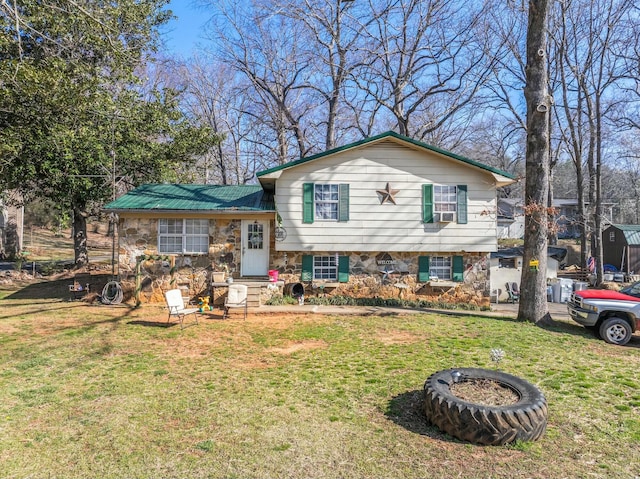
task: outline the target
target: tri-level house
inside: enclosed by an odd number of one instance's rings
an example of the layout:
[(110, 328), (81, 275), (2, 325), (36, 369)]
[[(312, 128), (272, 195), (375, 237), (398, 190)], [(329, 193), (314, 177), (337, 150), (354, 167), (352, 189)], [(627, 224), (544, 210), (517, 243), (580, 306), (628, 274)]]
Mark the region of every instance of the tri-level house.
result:
[(461, 284), (488, 296), (488, 261), (490, 253), (497, 250), (497, 188), (515, 182), (513, 175), (472, 160), (390, 132), (256, 173), (259, 185), (226, 186), (204, 185), (143, 185), (106, 206), (107, 210), (119, 213), (120, 273), (132, 272), (142, 258), (164, 257), (160, 265), (142, 272), (151, 284), (152, 276), (166, 273), (169, 267), (188, 266), (194, 269), (228, 269), (236, 281), (266, 280), (269, 273), (278, 272), (279, 282), (303, 284), (306, 290), (372, 296), (436, 294)]

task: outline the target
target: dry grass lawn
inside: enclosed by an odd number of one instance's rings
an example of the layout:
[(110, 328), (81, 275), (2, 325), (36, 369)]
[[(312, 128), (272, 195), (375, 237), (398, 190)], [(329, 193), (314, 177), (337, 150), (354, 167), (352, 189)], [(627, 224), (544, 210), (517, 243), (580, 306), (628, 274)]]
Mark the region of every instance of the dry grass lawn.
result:
[[(635, 336), (628, 347), (614, 347), (594, 338), (584, 329), (566, 322), (549, 331), (513, 321), (473, 316), (458, 317), (423, 314), (374, 316), (286, 315), (252, 315), (245, 321), (238, 317), (223, 321), (219, 311), (204, 316), (199, 325), (182, 330), (168, 323), (161, 306), (108, 306), (67, 301), (63, 282), (21, 285), (0, 291), (0, 472), (2, 478), (47, 477), (84, 478), (230, 477), (389, 478), (635, 478), (640, 476), (640, 338)], [(421, 410), (421, 386), (430, 373), (449, 367), (491, 367), (490, 348), (501, 348), (507, 353), (499, 368), (527, 379), (542, 389), (549, 402), (548, 432), (540, 441), (499, 447), (476, 446), (456, 441), (427, 424)]]

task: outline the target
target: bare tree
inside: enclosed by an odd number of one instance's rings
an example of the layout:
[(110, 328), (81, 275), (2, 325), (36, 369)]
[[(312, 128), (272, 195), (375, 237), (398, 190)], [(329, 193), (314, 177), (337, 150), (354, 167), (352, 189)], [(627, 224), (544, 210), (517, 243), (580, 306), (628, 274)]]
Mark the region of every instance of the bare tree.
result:
[(549, 117), (552, 98), (548, 95), (547, 42), (548, 0), (530, 0), (529, 5), (526, 50), (526, 86), (524, 92), (527, 108), (527, 137), (526, 160), (525, 205), (525, 235), (521, 289), (522, 293), (519, 306), (518, 319), (543, 324), (551, 321), (546, 301), (546, 287), (548, 215), (547, 202), (549, 178)]
[(374, 20), (366, 30), (366, 36), (364, 56), (370, 59), (358, 72), (358, 87), (385, 108), (394, 119), (399, 133), (421, 139), (446, 124), (477, 95), (491, 68), (486, 42), (489, 38), (481, 27), (481, 4), (448, 0), (392, 0), (375, 3), (371, 0)]
[[(261, 140), (256, 134), (258, 123), (254, 121), (247, 112), (251, 110), (253, 103), (251, 94), (253, 89), (248, 88), (247, 81), (240, 79), (238, 73), (229, 66), (204, 57), (197, 57), (179, 65), (173, 75), (184, 89), (184, 99), (183, 104), (190, 116), (207, 125), (222, 137), (222, 141), (203, 156), (199, 164), (205, 183), (232, 184), (244, 184), (252, 180), (257, 170), (265, 165), (255, 163), (259, 155), (249, 155), (247, 150), (252, 150)], [(263, 147), (263, 153), (268, 152)]]
[[(483, 86), (485, 104), (475, 109), (481, 112), (480, 117), (476, 120), (466, 136), (471, 140), (471, 145), (465, 148), (478, 150), (478, 159), (518, 175), (524, 175), (525, 137), (527, 128), (526, 119), (526, 105), (522, 95), (522, 90), (526, 82), (526, 39), (527, 27), (525, 2), (508, 1), (494, 3), (486, 6), (482, 24), (486, 34), (495, 41), (486, 43), (487, 55), (493, 59), (487, 80)], [(507, 197), (513, 195), (522, 196), (522, 185), (515, 185), (502, 191)]]
[(307, 139), (308, 127), (305, 122), (309, 111), (313, 108), (305, 96), (309, 89), (309, 77), (311, 73), (308, 60), (301, 50), (297, 40), (303, 35), (303, 26), (276, 11), (269, 5), (262, 5), (258, 2), (250, 4), (226, 1), (222, 2), (210, 2), (216, 13), (213, 18), (212, 31), (209, 36), (214, 42), (218, 61), (229, 65), (248, 79), (253, 87), (254, 101), (253, 109), (247, 112), (271, 131), (271, 136), (277, 140), (271, 151), (279, 164), (308, 154), (311, 150)]
[(353, 127), (346, 115), (345, 93), (353, 79), (353, 72), (360, 64), (363, 57), (359, 54), (362, 32), (372, 20), (369, 10), (365, 3), (341, 0), (281, 0), (278, 7), (282, 14), (301, 24), (304, 28), (299, 31), (303, 36), (297, 39), (310, 67), (313, 80), (309, 85), (313, 92), (306, 92), (312, 102), (315, 95), (319, 101), (315, 112), (317, 129), (325, 132), (324, 139), (325, 150), (335, 148), (338, 135), (342, 135)]
[[(589, 252), (596, 258), (596, 282), (601, 283), (603, 279), (602, 248), (603, 210), (602, 169), (604, 161), (604, 149), (606, 122), (620, 100), (615, 92), (630, 79), (628, 66), (622, 59), (630, 45), (628, 36), (633, 20), (629, 13), (634, 6), (632, 0), (566, 0), (558, 3), (552, 17), (556, 26), (552, 31), (552, 51), (555, 58), (554, 67), (558, 73), (558, 103), (554, 111), (564, 139), (567, 153), (575, 165), (580, 221), (583, 227), (582, 237), (581, 262), (584, 268)], [(591, 243), (591, 251), (586, 250), (587, 238)]]

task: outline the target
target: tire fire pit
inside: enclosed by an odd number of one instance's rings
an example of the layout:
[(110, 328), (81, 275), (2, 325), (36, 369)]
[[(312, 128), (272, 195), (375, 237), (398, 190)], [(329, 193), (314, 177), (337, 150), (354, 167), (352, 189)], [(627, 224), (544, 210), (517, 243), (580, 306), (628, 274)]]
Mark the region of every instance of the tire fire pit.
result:
[(483, 445), (502, 445), (516, 441), (533, 441), (538, 439), (545, 433), (547, 421), (547, 404), (544, 395), (537, 387), (518, 377), (498, 371), (476, 368), (457, 368), (436, 372), (427, 379), (424, 385), (424, 410), (428, 421), (451, 436), (461, 440)]

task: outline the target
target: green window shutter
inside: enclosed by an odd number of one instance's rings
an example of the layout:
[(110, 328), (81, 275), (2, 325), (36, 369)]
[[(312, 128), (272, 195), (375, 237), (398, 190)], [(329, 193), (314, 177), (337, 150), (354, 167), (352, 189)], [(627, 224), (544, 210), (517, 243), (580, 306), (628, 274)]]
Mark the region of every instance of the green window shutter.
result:
[(424, 184), (422, 188), (423, 198), (423, 209), (422, 214), (424, 223), (434, 223), (433, 202), (433, 184)]
[(464, 260), (463, 256), (453, 256), (452, 261), (452, 268), (453, 272), (452, 277), (453, 281), (458, 282), (462, 282), (464, 279)]
[(314, 222), (314, 183), (303, 183), (303, 223), (310, 224)]
[(467, 185), (457, 185), (457, 223), (462, 224), (467, 224), (467, 199), (468, 201)]
[(418, 282), (425, 282), (429, 281), (429, 273), (430, 265), (429, 256), (418, 256)]
[(349, 256), (339, 256), (338, 261), (338, 282), (345, 283), (349, 281)]
[(302, 255), (302, 268), (301, 281), (313, 281), (313, 256), (309, 255)]
[(338, 222), (345, 222), (349, 221), (349, 184), (339, 184), (339, 193), (338, 216)]

